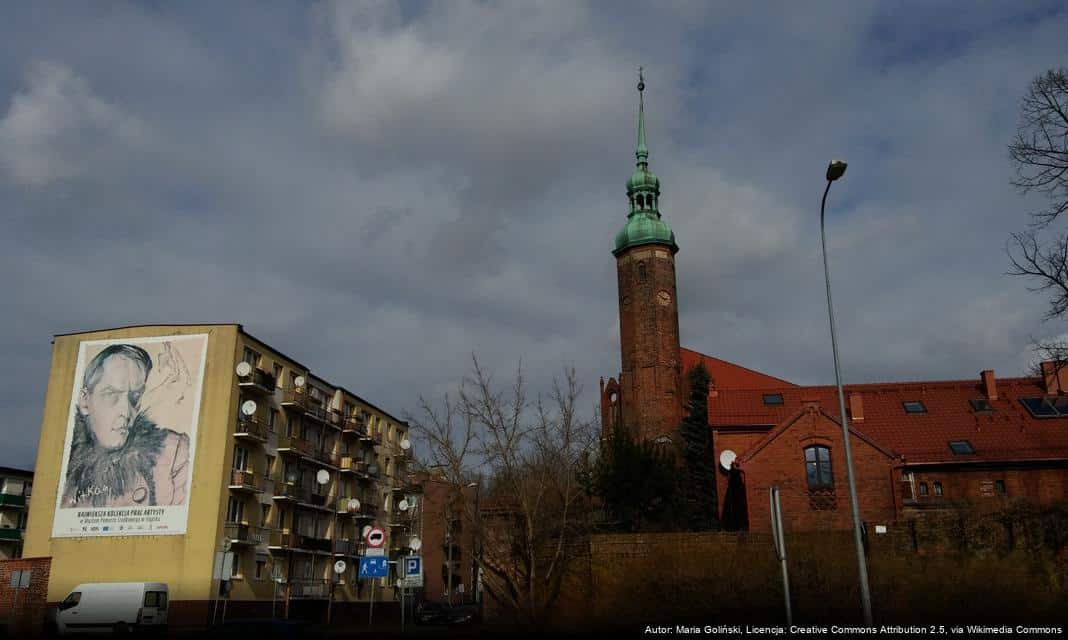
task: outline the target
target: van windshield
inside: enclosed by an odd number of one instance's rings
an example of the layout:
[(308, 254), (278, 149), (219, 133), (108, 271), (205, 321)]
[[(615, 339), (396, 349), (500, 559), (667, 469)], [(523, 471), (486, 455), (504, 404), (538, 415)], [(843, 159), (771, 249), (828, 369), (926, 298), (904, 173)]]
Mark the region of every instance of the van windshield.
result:
[(72, 592), (64, 599), (63, 604), (67, 607), (72, 607), (76, 605), (80, 602), (81, 592)]
[(167, 609), (167, 592), (149, 591), (145, 593), (144, 604), (145, 607), (155, 607), (161, 609)]

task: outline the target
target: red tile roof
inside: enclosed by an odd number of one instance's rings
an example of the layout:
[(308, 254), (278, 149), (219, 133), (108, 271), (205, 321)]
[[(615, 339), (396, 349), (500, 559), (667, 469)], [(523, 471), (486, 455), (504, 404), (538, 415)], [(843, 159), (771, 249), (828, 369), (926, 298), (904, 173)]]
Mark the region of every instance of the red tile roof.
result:
[[(864, 420), (850, 425), (884, 447), (904, 457), (906, 463), (950, 463), (1004, 461), (1068, 460), (1068, 418), (1034, 418), (1018, 400), (1023, 399), (1046, 395), (1042, 380), (1035, 378), (1013, 378), (996, 380), (998, 399), (990, 402), (993, 412), (975, 413), (968, 401), (986, 397), (978, 375), (974, 380), (845, 385), (846, 407), (850, 392), (860, 393), (863, 403)], [(760, 426), (769, 430), (784, 423), (807, 401), (818, 401), (821, 408), (837, 420), (840, 413), (835, 386), (783, 386), (755, 389), (729, 389), (709, 398), (709, 422), (714, 428), (723, 430)], [(949, 441), (968, 440), (975, 450), (975, 455), (954, 455), (949, 447)], [(916, 400), (924, 402), (927, 413), (907, 415), (901, 403)], [(783, 405), (765, 405), (762, 398), (766, 393), (782, 393)]]
[(759, 389), (771, 387), (796, 386), (792, 383), (733, 363), (684, 348), (680, 348), (680, 359), (684, 375), (699, 362), (703, 363), (710, 375), (715, 389), (720, 390), (743, 389)]

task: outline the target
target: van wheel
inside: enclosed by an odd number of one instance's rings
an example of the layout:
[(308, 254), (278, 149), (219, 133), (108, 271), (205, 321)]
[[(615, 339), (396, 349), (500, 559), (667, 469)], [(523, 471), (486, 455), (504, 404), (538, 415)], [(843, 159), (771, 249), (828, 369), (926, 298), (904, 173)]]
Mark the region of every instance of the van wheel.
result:
[(113, 626), (113, 631), (115, 635), (127, 635), (130, 631), (130, 627), (126, 623), (122, 622), (118, 622)]

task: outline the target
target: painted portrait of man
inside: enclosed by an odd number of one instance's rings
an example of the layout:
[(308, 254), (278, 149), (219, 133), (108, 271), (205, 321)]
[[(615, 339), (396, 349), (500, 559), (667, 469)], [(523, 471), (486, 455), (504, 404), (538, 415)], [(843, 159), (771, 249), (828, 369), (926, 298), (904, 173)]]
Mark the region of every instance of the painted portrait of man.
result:
[(182, 505), (186, 503), (190, 453), (190, 436), (154, 423), (142, 406), (148, 380), (153, 368), (153, 359), (146, 350), (134, 344), (119, 343), (106, 346), (88, 362), (78, 384), (73, 429), (61, 508)]

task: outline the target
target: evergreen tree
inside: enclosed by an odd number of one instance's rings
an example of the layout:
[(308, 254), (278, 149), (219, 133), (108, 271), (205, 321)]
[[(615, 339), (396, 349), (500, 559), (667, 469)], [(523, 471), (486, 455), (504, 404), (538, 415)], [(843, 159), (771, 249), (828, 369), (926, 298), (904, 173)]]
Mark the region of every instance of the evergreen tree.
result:
[(710, 381), (709, 373), (699, 362), (687, 375), (690, 391), (687, 405), (688, 413), (680, 428), (682, 443), (683, 462), (682, 479), (684, 483), (682, 490), (686, 526), (692, 530), (705, 530), (717, 527), (718, 502), (716, 492), (715, 471), (711, 433), (708, 423), (708, 405), (707, 400)]
[(594, 472), (594, 489), (603, 502), (604, 509), (615, 529), (630, 532), (644, 530), (670, 528), (678, 508), (676, 485), (677, 471), (671, 454), (651, 442), (636, 442), (625, 429), (616, 429), (604, 444)]

